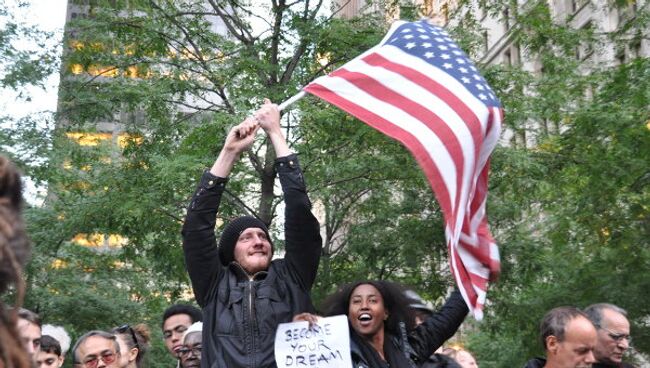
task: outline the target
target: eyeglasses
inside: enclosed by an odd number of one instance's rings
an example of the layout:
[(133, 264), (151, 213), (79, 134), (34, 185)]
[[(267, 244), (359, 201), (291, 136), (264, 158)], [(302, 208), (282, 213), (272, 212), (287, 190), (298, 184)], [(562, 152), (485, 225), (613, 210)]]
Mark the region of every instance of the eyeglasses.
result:
[(628, 334), (619, 333), (615, 333), (610, 330), (603, 327), (598, 327), (601, 329), (607, 332), (608, 336), (617, 342), (621, 342), (623, 339), (627, 340), (628, 344), (632, 344), (632, 337)]
[(115, 327), (115, 331), (120, 334), (124, 334), (128, 331), (130, 331), (131, 336), (133, 339), (135, 346), (133, 346), (139, 350), (140, 350), (137, 337), (134, 330), (133, 329), (129, 324), (125, 324), (121, 326), (116, 328)]
[(108, 365), (112, 363), (116, 360), (116, 355), (114, 352), (110, 351), (105, 351), (107, 352), (104, 352), (98, 356), (93, 356), (89, 358), (82, 363), (85, 368), (97, 368), (100, 358), (104, 363), (104, 364)]
[(190, 353), (191, 353), (195, 356), (199, 357), (201, 354), (202, 348), (201, 344), (190, 348), (186, 346), (184, 346), (177, 350), (176, 355), (179, 358), (188, 358)]

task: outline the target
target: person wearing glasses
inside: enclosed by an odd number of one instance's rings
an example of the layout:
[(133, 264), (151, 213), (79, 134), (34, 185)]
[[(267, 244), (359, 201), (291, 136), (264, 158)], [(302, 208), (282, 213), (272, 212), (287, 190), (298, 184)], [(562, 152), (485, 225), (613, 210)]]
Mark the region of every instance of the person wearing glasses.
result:
[(175, 358), (177, 357), (176, 351), (182, 346), (182, 336), (189, 326), (196, 322), (202, 321), (202, 313), (200, 309), (188, 304), (173, 304), (164, 311), (162, 318), (162, 328), (164, 343), (166, 348), (171, 355)]
[[(211, 368), (276, 367), (274, 352), (275, 332), (279, 323), (290, 322), (294, 315), (305, 312), (314, 312), (310, 292), (317, 273), (322, 245), (319, 223), (311, 211), (311, 205), (297, 155), (291, 152), (282, 131), (278, 107), (267, 99), (264, 104), (255, 114), (230, 130), (219, 155), (211, 168), (204, 173), (188, 207), (182, 232), (185, 261), (197, 303), (203, 308), (203, 321), (204, 325), (202, 366)], [(244, 216), (233, 219), (223, 229), (217, 246), (215, 232), (219, 204), (231, 171), (240, 156), (253, 145), (258, 128), (263, 129), (273, 146), (276, 159), (273, 167), (258, 167), (271, 186), (277, 172), (284, 196), (284, 258), (272, 260), (273, 246), (266, 223), (254, 216)]]
[(177, 355), (181, 368), (199, 368), (201, 365), (202, 337), (202, 322), (196, 322), (190, 326), (183, 336), (183, 346), (177, 351)]
[(120, 353), (120, 349), (115, 335), (105, 331), (93, 330), (81, 336), (77, 341), (72, 350), (75, 368), (121, 368), (119, 365)]
[(596, 343), (596, 329), (585, 313), (574, 307), (559, 307), (551, 310), (544, 316), (540, 325), (540, 338), (546, 354), (546, 359), (540, 358), (535, 358), (528, 361), (523, 368), (589, 368), (595, 363), (594, 350)]
[(142, 323), (132, 327), (128, 323), (110, 330), (116, 336), (121, 354), (119, 365), (120, 368), (142, 368), (144, 356), (149, 349), (150, 332), (148, 327)]
[(588, 306), (585, 311), (596, 328), (598, 332), (598, 339), (594, 353), (597, 361), (592, 367), (597, 368), (619, 367), (624, 368), (632, 368), (635, 367), (622, 361), (624, 354), (630, 346), (631, 342), (630, 331), (630, 324), (627, 318), (627, 312), (623, 309), (615, 305), (606, 303), (599, 303)]

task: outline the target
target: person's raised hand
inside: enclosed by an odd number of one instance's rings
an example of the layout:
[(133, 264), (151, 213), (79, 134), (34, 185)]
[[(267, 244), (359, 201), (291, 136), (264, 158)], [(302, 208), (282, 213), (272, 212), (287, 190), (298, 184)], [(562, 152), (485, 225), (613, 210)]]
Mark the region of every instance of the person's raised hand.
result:
[(264, 103), (254, 114), (255, 119), (259, 124), (267, 133), (276, 132), (280, 132), (280, 112), (277, 104), (272, 103), (268, 98), (264, 98)]
[(232, 128), (228, 134), (223, 149), (238, 154), (248, 149), (253, 144), (256, 133), (260, 126), (257, 123), (254, 117), (248, 117), (240, 124)]
[(291, 322), (295, 322), (306, 321), (309, 323), (309, 327), (311, 328), (317, 325), (319, 317), (318, 315), (313, 314), (305, 312), (306, 313), (301, 313), (294, 316)]

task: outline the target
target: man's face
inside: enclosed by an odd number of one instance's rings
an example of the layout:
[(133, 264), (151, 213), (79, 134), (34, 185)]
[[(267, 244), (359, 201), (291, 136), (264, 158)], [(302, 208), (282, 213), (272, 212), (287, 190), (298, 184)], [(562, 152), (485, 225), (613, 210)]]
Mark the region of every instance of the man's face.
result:
[(181, 339), (183, 334), (189, 327), (192, 323), (192, 320), (190, 316), (186, 314), (175, 314), (166, 319), (163, 324), (163, 335), (165, 346), (170, 353), (175, 357), (177, 351), (182, 345)]
[(201, 363), (202, 337), (202, 333), (198, 331), (192, 332), (186, 335), (184, 344), (179, 356), (180, 362), (182, 368), (196, 368), (200, 367)]
[(40, 347), (41, 329), (38, 325), (31, 322), (27, 320), (22, 318), (18, 318), (17, 327), (22, 340), (24, 346), (29, 355), (34, 359), (36, 354)]
[(241, 233), (235, 246), (234, 253), (234, 258), (248, 274), (252, 275), (260, 271), (263, 271), (268, 269), (272, 256), (271, 245), (264, 231), (259, 228), (248, 228)]
[(617, 312), (610, 309), (604, 309), (602, 313), (602, 319), (600, 328), (598, 328), (598, 339), (594, 353), (598, 362), (617, 365), (622, 362), (623, 355), (629, 347), (630, 339), (630, 327), (629, 322), (625, 316)]
[(565, 335), (563, 341), (558, 341), (554, 335), (547, 338), (547, 368), (589, 368), (596, 361), (593, 352), (597, 338), (596, 330), (592, 323), (587, 319), (583, 317), (576, 317), (565, 325)]
[(90, 336), (80, 344), (77, 350), (77, 354), (78, 360), (83, 368), (120, 368), (119, 363), (120, 355), (117, 351), (115, 341), (99, 336)]
[(38, 351), (36, 355), (36, 364), (37, 368), (60, 368), (63, 363), (63, 357), (52, 353), (42, 351)]

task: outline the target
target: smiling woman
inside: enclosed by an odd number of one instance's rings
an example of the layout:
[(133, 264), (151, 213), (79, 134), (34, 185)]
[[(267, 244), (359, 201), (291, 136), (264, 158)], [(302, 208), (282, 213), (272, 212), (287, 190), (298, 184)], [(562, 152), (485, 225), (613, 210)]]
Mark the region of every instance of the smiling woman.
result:
[(355, 368), (372, 368), (376, 367), (407, 368), (418, 366), (422, 362), (455, 333), (469, 311), (458, 290), (453, 292), (441, 310), (435, 313), (416, 328), (414, 315), (409, 306), (411, 301), (404, 294), (404, 289), (399, 284), (383, 281), (361, 281), (344, 286), (324, 302), (323, 309), (328, 316), (343, 314), (347, 315), (350, 327), (350, 335), (352, 359)]

